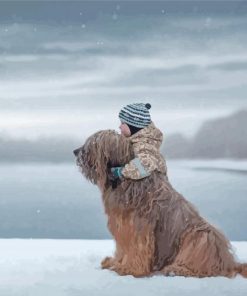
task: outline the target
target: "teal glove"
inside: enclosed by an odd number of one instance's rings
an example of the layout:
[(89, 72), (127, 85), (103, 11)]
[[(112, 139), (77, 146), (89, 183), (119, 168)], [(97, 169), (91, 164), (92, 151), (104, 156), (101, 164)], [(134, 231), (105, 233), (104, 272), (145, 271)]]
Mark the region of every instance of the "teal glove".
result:
[(112, 167), (111, 170), (111, 174), (112, 172), (113, 177), (117, 179), (117, 178), (121, 178), (122, 177), (122, 173), (121, 172), (123, 168), (124, 167)]

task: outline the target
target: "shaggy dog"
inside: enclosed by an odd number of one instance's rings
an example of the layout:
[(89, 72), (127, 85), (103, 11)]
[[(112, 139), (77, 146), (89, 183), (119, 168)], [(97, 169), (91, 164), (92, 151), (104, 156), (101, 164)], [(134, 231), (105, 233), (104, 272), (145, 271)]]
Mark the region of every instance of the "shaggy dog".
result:
[(83, 146), (73, 151), (76, 157), (76, 162), (82, 174), (94, 184), (97, 184), (101, 191), (105, 212), (108, 218), (108, 227), (116, 243), (116, 249), (113, 257), (106, 257), (101, 263), (101, 267), (116, 271), (120, 275), (132, 275), (136, 277), (149, 276), (156, 274), (191, 276), (197, 277), (218, 276), (235, 277), (238, 273), (247, 278), (247, 264), (237, 263), (231, 244), (224, 234), (201, 217), (197, 209), (179, 193), (174, 189), (165, 175), (155, 171), (150, 176), (140, 180), (127, 179), (112, 181), (109, 172), (109, 167), (122, 166), (135, 157), (129, 139), (111, 130), (102, 130), (89, 137)]

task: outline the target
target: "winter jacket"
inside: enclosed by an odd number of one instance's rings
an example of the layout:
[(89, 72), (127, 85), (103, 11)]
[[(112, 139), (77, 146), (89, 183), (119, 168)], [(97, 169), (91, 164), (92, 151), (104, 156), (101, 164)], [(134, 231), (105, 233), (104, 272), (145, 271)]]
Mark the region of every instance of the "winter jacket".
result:
[(166, 175), (167, 169), (164, 157), (161, 154), (159, 150), (163, 139), (163, 135), (161, 131), (151, 122), (148, 126), (142, 129), (136, 133), (129, 137), (133, 147), (135, 158), (125, 165), (121, 171), (122, 177), (133, 179), (141, 179), (146, 177), (150, 175), (152, 171), (156, 170)]

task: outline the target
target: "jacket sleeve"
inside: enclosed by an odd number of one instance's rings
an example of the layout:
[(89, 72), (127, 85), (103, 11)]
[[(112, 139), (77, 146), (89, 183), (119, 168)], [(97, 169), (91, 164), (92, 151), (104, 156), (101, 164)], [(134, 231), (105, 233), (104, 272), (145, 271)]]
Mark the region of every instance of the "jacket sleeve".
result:
[(141, 179), (146, 177), (150, 175), (150, 173), (143, 165), (141, 161), (137, 156), (136, 158), (132, 159), (129, 163), (125, 165), (121, 171), (121, 174), (124, 176), (122, 177), (133, 179)]
[(135, 179), (135, 180), (144, 178), (151, 175), (151, 172), (155, 169), (155, 165), (153, 164), (153, 160), (151, 156), (146, 154), (147, 153), (141, 153), (133, 159), (127, 164), (122, 168), (121, 174), (126, 178)]

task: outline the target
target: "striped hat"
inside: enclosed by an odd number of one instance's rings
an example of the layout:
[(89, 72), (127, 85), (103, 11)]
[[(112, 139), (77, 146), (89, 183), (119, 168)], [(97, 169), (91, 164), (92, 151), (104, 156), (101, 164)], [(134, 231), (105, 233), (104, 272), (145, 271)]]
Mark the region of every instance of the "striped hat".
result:
[(148, 102), (147, 104), (141, 103), (133, 103), (135, 104), (130, 104), (122, 108), (119, 113), (119, 117), (121, 122), (139, 128), (143, 128), (147, 126), (151, 123), (151, 119), (150, 115), (149, 110), (151, 106)]

